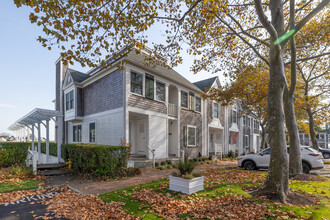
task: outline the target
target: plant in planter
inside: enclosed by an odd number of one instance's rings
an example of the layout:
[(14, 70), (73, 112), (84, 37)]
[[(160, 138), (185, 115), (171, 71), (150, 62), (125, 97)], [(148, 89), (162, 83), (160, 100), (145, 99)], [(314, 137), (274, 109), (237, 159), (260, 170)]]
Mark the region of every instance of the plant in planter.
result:
[(191, 194), (200, 191), (204, 189), (204, 177), (197, 173), (193, 173), (194, 168), (195, 170), (196, 164), (192, 161), (187, 160), (189, 159), (185, 159), (184, 162), (180, 161), (178, 163), (175, 167), (179, 170), (179, 174), (177, 173), (173, 173), (173, 174), (169, 176), (170, 181), (169, 186), (170, 190), (180, 192), (187, 194)]

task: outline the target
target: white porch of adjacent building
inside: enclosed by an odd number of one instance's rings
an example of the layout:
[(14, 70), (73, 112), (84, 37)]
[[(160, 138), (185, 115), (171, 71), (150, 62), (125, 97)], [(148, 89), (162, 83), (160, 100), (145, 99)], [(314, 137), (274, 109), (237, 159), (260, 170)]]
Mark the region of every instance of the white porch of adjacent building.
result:
[[(32, 133), (31, 146), (31, 150), (28, 152), (37, 158), (37, 164), (51, 164), (63, 162), (63, 160), (61, 157), (61, 143), (62, 138), (61, 131), (59, 133), (57, 143), (57, 157), (53, 156), (49, 154), (49, 123), (51, 119), (56, 123), (55, 117), (60, 118), (59, 122), (63, 116), (60, 112), (51, 110), (37, 108), (32, 111), (18, 120), (8, 128), (9, 130), (16, 131), (24, 130), (29, 129)], [(46, 129), (46, 154), (41, 152), (41, 128), (43, 124)], [(37, 132), (38, 141), (36, 146), (35, 144), (35, 128)], [(60, 122), (57, 126), (62, 126)], [(59, 131), (63, 128), (58, 127)]]

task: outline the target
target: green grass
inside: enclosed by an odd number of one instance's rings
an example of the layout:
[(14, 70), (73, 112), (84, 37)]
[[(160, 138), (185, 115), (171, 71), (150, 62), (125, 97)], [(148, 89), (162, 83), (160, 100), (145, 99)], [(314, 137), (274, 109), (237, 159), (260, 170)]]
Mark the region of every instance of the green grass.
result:
[(9, 192), (21, 190), (35, 189), (39, 187), (40, 181), (37, 181), (30, 179), (26, 180), (22, 180), (18, 182), (12, 182), (0, 183), (0, 193), (4, 193)]
[[(296, 215), (312, 217), (314, 219), (328, 219), (330, 215), (330, 200), (325, 196), (330, 196), (330, 181), (324, 182), (314, 182), (294, 181), (290, 181), (290, 189), (301, 193), (314, 194), (320, 201), (320, 205), (305, 207), (282, 205), (279, 206), (272, 203), (266, 202), (269, 203), (272, 210), (279, 209), (286, 211), (293, 211)], [(171, 191), (163, 185), (168, 184), (168, 178), (160, 180), (123, 189), (99, 195), (99, 196), (103, 201), (108, 202), (113, 201), (126, 203), (123, 207), (127, 212), (138, 217), (144, 216), (145, 219), (159, 219), (156, 214), (151, 213), (151, 205), (143, 203), (132, 198), (134, 188), (137, 187), (141, 189), (153, 189), (157, 192), (165, 194), (169, 193), (172, 198), (179, 199), (189, 199), (180, 197), (180, 193)], [(197, 196), (212, 199), (213, 195), (220, 196), (224, 196), (241, 195), (252, 198), (252, 196), (245, 192), (241, 187), (262, 186), (261, 182), (253, 183), (245, 180), (244, 182), (236, 183), (230, 183), (226, 181), (215, 185), (205, 184), (205, 190), (197, 193)], [(254, 202), (264, 203), (266, 201), (259, 199), (255, 199)], [(183, 216), (179, 218), (189, 217), (187, 214)]]
[(330, 161), (323, 160), (324, 164), (330, 164)]

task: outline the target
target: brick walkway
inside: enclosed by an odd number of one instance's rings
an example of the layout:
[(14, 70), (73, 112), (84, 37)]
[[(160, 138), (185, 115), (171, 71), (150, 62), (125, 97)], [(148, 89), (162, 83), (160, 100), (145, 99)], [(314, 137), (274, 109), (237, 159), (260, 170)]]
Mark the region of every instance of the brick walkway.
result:
[[(142, 169), (142, 175), (131, 177), (126, 179), (109, 181), (97, 182), (92, 182), (84, 180), (76, 176), (55, 176), (49, 177), (44, 181), (48, 185), (59, 185), (66, 184), (78, 190), (84, 194), (98, 194), (116, 190), (139, 184), (145, 183), (160, 179), (165, 178), (174, 171), (177, 169), (168, 169), (162, 170), (156, 169), (150, 168), (152, 169)], [(237, 167), (237, 161), (218, 161), (211, 164), (205, 164), (199, 165), (196, 169), (198, 172), (211, 169), (220, 168)]]

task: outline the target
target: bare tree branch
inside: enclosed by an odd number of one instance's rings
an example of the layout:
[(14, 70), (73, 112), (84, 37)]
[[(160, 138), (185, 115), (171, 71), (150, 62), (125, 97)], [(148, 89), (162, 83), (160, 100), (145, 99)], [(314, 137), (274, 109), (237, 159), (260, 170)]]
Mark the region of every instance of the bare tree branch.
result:
[[(301, 62), (317, 58), (324, 56), (326, 56), (330, 54), (330, 52), (325, 52), (327, 53), (323, 53), (315, 56), (305, 57), (307, 58), (301, 58), (296, 60), (297, 62)], [(287, 65), (291, 63), (291, 61), (287, 62), (284, 64)]]

